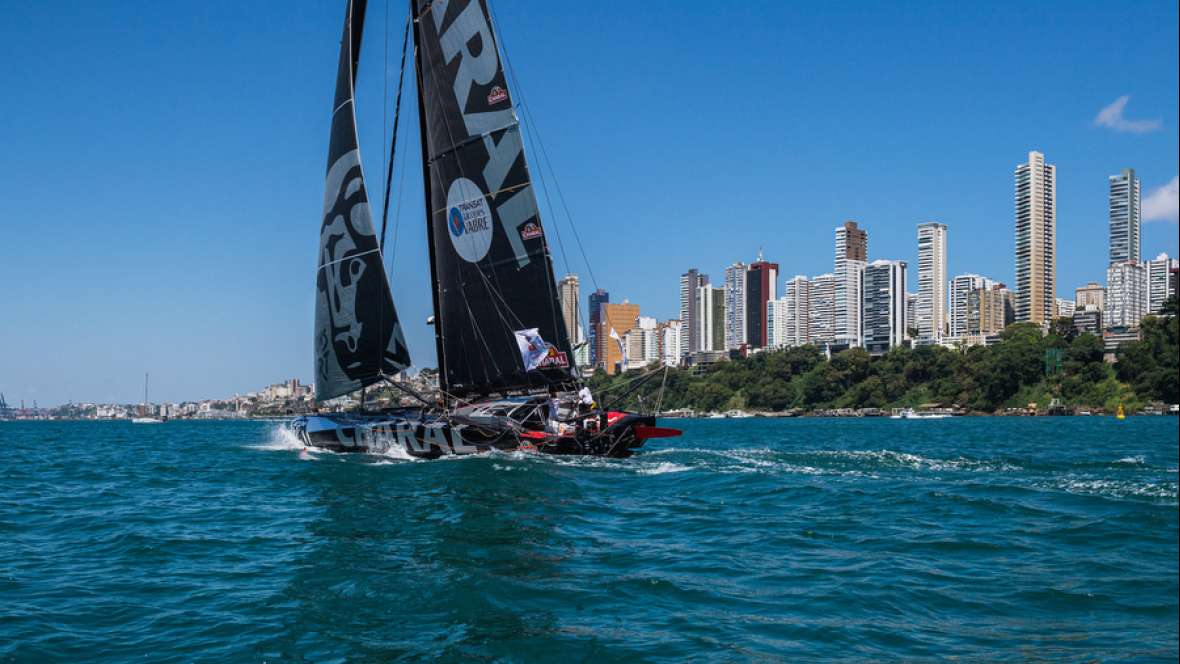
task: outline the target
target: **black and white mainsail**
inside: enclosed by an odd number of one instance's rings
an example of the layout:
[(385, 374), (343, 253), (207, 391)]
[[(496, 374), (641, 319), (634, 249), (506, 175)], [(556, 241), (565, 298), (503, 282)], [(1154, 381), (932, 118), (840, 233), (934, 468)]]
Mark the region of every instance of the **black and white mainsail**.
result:
[(410, 357), (395, 310), (374, 228), (360, 161), (354, 109), (354, 91), (366, 4), (365, 0), (350, 0), (346, 12), (331, 125), (317, 274), (314, 348), (316, 398), (322, 401), (371, 385), (410, 366)]
[[(525, 390), (552, 384), (568, 384), (574, 381), (572, 354), (562, 317), (549, 253), (523, 151), (522, 139), (485, 0), (412, 0), (428, 228), (434, 289), (436, 335), (441, 386), (450, 395), (460, 397)], [(521, 332), (535, 330), (546, 345), (547, 357), (530, 371), (522, 359)]]

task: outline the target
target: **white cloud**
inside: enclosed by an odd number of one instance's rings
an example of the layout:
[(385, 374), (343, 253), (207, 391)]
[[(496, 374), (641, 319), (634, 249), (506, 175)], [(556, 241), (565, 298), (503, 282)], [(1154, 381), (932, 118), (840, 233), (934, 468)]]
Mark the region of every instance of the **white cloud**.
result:
[(1180, 214), (1180, 177), (1174, 176), (1170, 182), (1151, 191), (1142, 202), (1142, 214), (1145, 221), (1168, 221), (1176, 223)]
[(1093, 126), (1110, 128), (1115, 131), (1142, 134), (1162, 129), (1162, 120), (1128, 120), (1122, 115), (1129, 100), (1129, 95), (1123, 95), (1101, 110), (1093, 120)]

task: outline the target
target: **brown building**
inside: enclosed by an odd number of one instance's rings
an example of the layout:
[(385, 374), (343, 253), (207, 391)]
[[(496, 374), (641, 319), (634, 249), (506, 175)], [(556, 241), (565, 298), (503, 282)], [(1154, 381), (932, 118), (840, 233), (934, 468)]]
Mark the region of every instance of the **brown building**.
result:
[[(625, 300), (620, 304), (604, 303), (600, 305), (601, 318), (596, 337), (598, 363), (603, 366), (608, 375), (613, 375), (616, 371), (623, 358), (619, 341), (623, 338), (626, 333), (636, 326), (640, 312), (640, 305), (629, 303)], [(618, 339), (610, 336), (613, 329)]]
[[(777, 299), (777, 286), (778, 264), (765, 261), (760, 252), (757, 260), (748, 266), (746, 274), (746, 299), (745, 310), (747, 326), (747, 343), (750, 348), (761, 348), (768, 345), (769, 330), (767, 323), (767, 302)], [(716, 350), (722, 350), (722, 346)]]
[(844, 255), (836, 257), (850, 260), (867, 261), (867, 246), (868, 240), (867, 231), (859, 228), (857, 222), (849, 220), (844, 223), (842, 227), (837, 229), (837, 252)]

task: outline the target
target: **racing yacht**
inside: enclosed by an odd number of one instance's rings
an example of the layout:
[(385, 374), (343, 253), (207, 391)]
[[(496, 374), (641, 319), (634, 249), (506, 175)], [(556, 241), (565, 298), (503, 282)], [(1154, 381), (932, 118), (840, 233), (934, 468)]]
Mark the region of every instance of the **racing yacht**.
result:
[[(680, 435), (678, 430), (657, 426), (655, 416), (575, 403), (581, 385), (558, 298), (550, 253), (524, 151), (521, 130), (486, 0), (411, 0), (405, 40), (412, 38), (425, 203), (440, 399), (413, 395), (419, 405), (380, 412), (322, 412), (295, 419), (290, 425), (305, 445), (337, 451), (384, 452), (397, 448), (419, 458), (497, 450), (626, 457), (650, 438)], [(320, 403), (382, 383), (409, 391), (392, 379), (412, 364), (395, 308), (382, 257), (401, 97), (399, 80), (380, 241), (375, 230), (360, 159), (355, 116), (355, 87), (366, 6), (365, 0), (347, 0), (332, 114), (316, 282), (314, 345), (316, 400)], [(407, 51), (402, 49), (402, 80)]]

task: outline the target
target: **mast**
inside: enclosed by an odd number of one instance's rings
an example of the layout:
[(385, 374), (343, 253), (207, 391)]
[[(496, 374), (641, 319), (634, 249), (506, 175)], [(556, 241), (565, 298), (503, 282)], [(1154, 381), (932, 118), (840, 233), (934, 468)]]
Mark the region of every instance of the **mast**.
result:
[(427, 240), (430, 268), (432, 305), (434, 313), (433, 324), (437, 358), (439, 390), (444, 404), (449, 406), (450, 398), (446, 377), (446, 362), (440, 312), (440, 291), (434, 234), (430, 228), (430, 215), (432, 195), (429, 158), (427, 140), (426, 110), (424, 104), (425, 95), (423, 86), (422, 59), (420, 55), (421, 34), (420, 29), (420, 16), (417, 10), (417, 0), (409, 0), (409, 9), (413, 24), (415, 74), (416, 78), (418, 114), (420, 134), (420, 146), (423, 175), (424, 209), (427, 216)]

